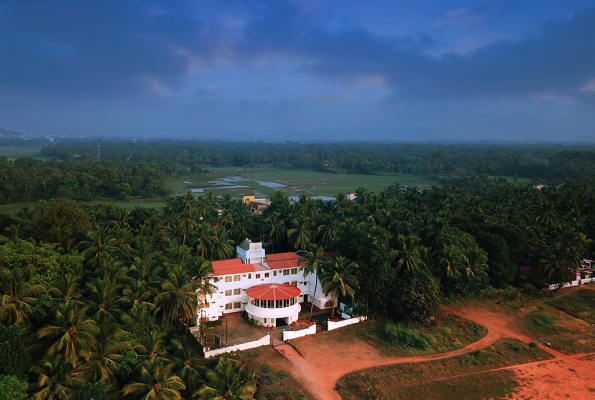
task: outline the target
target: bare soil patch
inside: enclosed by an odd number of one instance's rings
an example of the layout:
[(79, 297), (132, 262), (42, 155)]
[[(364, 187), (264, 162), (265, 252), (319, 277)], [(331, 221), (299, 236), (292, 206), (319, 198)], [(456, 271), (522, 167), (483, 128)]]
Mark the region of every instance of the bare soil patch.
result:
[(266, 400), (311, 400), (316, 398), (294, 377), (296, 373), (292, 364), (274, 349), (268, 346), (261, 347), (244, 351), (233, 357), (238, 357), (246, 363), (250, 374), (256, 373), (259, 378), (258, 392), (254, 398)]
[[(466, 354), (434, 361), (413, 363), (402, 363), (355, 372), (342, 377), (337, 386), (343, 400), (368, 399), (462, 398), (475, 398), (501, 396), (511, 393), (511, 389), (516, 386), (513, 374), (484, 374), (483, 371), (491, 371), (512, 365), (550, 359), (554, 356), (539, 348), (534, 347), (515, 339), (501, 339), (492, 346)], [(456, 381), (469, 382), (477, 382), (473, 385), (459, 387), (453, 392), (444, 390)], [(482, 397), (476, 392), (481, 389)], [(418, 392), (423, 386), (422, 395)]]
[(520, 386), (513, 397), (515, 399), (575, 399), (579, 400), (595, 398), (595, 357), (590, 355), (585, 357), (569, 357), (551, 362), (517, 366), (511, 370), (517, 375)]

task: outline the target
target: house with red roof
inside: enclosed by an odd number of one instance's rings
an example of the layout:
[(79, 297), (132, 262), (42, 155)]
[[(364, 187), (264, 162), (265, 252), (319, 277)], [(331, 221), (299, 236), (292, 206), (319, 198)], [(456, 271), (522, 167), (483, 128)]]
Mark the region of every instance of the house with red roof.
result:
[(210, 294), (199, 293), (199, 307), (198, 318), (206, 318), (213, 321), (228, 313), (246, 312), (248, 316), (265, 326), (273, 327), (288, 325), (297, 320), (301, 309), (300, 303), (313, 302), (315, 306), (321, 309), (334, 307), (335, 304), (330, 295), (326, 296), (322, 291), (320, 283), (315, 273), (305, 277), (301, 268), (305, 260), (297, 254), (292, 252), (266, 255), (261, 243), (253, 242), (247, 239), (235, 248), (239, 258), (217, 261), (212, 261), (213, 271), (209, 280), (217, 289)]

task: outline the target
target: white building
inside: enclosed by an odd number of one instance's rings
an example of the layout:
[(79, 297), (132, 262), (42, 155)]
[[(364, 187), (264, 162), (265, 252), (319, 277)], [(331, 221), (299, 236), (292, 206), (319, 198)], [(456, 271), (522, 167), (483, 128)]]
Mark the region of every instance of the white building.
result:
[[(334, 305), (331, 296), (325, 296), (321, 289), (320, 282), (316, 285), (316, 274), (312, 274), (305, 278), (300, 268), (304, 261), (297, 254), (292, 252), (266, 255), (261, 243), (254, 243), (246, 239), (236, 249), (239, 258), (212, 262), (213, 270), (209, 282), (218, 288), (210, 295), (199, 295), (199, 302), (198, 318), (206, 318), (213, 321), (226, 314), (246, 311), (250, 316), (266, 326), (277, 326), (277, 324), (289, 324), (296, 320), (300, 309), (299, 303), (312, 301), (316, 307), (321, 309), (330, 308)], [(295, 289), (284, 287), (290, 285)]]

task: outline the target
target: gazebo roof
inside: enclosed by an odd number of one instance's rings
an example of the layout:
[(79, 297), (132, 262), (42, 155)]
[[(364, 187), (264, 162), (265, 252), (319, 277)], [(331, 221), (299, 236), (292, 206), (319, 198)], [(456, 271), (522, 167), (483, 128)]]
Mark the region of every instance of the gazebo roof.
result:
[(295, 286), (284, 284), (278, 284), (271, 283), (267, 284), (262, 284), (254, 286), (246, 290), (246, 294), (250, 297), (262, 300), (282, 300), (294, 298), (301, 294), (301, 290)]

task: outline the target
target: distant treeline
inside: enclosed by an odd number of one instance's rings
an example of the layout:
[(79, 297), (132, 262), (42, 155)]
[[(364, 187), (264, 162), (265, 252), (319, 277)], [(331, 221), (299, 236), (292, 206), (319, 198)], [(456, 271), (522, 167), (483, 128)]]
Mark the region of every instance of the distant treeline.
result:
[[(499, 145), (465, 144), (456, 145), (395, 143), (391, 144), (340, 143), (313, 144), (249, 142), (216, 142), (202, 143), (194, 141), (179, 142), (168, 140), (157, 142), (133, 142), (120, 140), (101, 142), (101, 159), (110, 159), (164, 163), (168, 163), (169, 170), (166, 174), (177, 174), (178, 170), (200, 172), (205, 168), (229, 166), (244, 167), (267, 165), (283, 168), (312, 168), (322, 172), (376, 174), (389, 172), (425, 176), (458, 176), (503, 175), (558, 180), (584, 178), (591, 176), (595, 170), (595, 145)], [(97, 160), (97, 142), (76, 142), (72, 141), (42, 148), (44, 154), (62, 159)]]
[(139, 196), (146, 197), (167, 195), (164, 180), (164, 174), (158, 166), (144, 162), (113, 160), (99, 162), (95, 161), (79, 162), (54, 160), (45, 162), (30, 158), (21, 158), (11, 162), (5, 157), (0, 157), (0, 203), (8, 203), (62, 197), (77, 200), (90, 200), (100, 198), (113, 198), (128, 199), (132, 196)]

